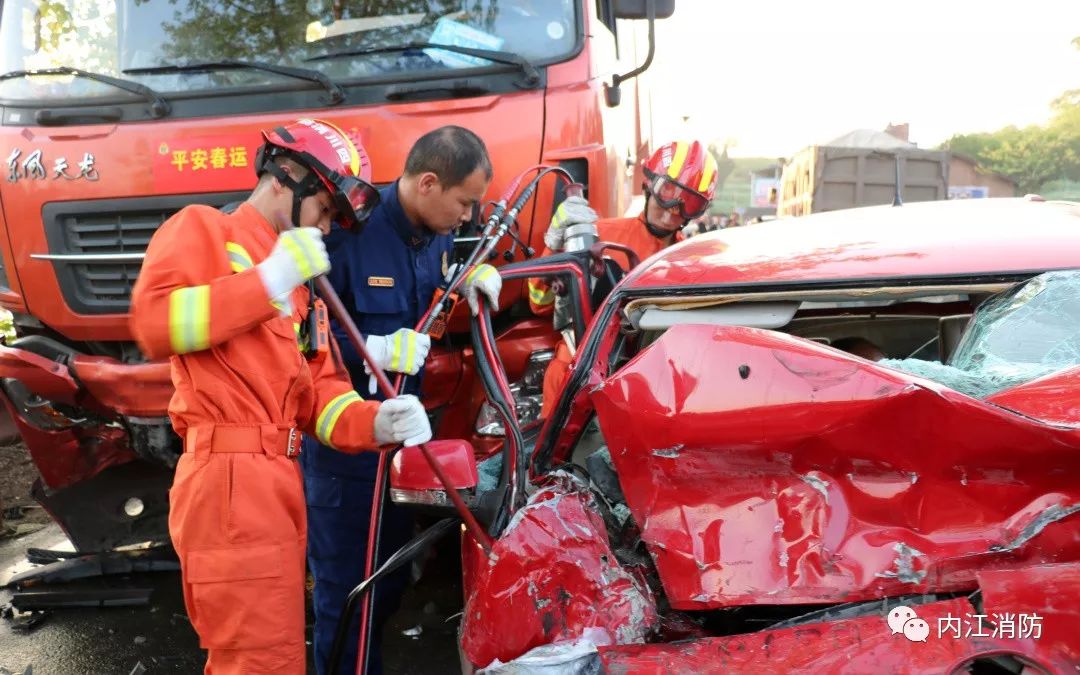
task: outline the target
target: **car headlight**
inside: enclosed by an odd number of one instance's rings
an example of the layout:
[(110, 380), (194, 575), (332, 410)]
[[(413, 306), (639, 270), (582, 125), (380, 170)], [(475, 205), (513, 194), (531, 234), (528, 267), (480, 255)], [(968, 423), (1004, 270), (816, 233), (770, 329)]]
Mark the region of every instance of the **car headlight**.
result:
[[(548, 366), (554, 355), (554, 350), (547, 349), (532, 352), (521, 379), (508, 386), (513, 397), (519, 426), (524, 426), (539, 419), (542, 405), (544, 375)], [(475, 429), (477, 434), (489, 436), (505, 436), (505, 430), (496, 409), (486, 400), (480, 409), (476, 422)]]

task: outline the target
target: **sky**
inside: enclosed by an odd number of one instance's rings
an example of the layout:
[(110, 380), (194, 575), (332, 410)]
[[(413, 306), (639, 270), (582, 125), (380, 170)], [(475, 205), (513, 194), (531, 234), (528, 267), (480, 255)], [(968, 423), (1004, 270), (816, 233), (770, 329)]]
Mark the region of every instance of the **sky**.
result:
[(1070, 44), (1080, 33), (1080, 3), (1075, 0), (895, 0), (889, 3), (874, 0), (677, 0), (674, 16), (657, 22), (657, 52), (649, 73), (653, 99), (654, 133), (659, 139), (694, 137), (710, 142), (734, 141), (730, 155), (788, 157), (807, 145), (829, 141), (856, 128), (883, 129), (890, 123), (910, 123), (910, 141), (929, 148), (957, 133), (991, 131), (1012, 124), (1044, 123), (1049, 117), (1049, 103), (1066, 89), (1080, 88), (1080, 50)]

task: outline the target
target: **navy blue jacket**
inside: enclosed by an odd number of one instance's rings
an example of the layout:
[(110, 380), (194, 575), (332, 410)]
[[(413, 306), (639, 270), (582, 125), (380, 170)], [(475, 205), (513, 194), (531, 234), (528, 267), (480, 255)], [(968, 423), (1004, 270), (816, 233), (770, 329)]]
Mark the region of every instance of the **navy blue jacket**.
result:
[[(381, 199), (359, 236), (339, 229), (326, 239), (332, 267), (328, 278), (365, 339), (370, 335), (388, 336), (401, 328), (414, 328), (431, 303), (436, 288), (442, 283), (452, 255), (453, 235), (436, 235), (411, 223), (400, 205), (396, 182), (380, 190)], [(331, 327), (356, 390), (366, 399), (382, 399), (381, 394), (368, 394), (368, 378), (361, 358), (336, 320), (331, 320)], [(335, 466), (346, 475), (359, 475), (353, 470), (360, 465), (375, 465), (376, 455), (370, 452), (351, 457), (321, 447), (312, 459), (312, 468), (332, 471)], [(420, 377), (408, 377), (403, 393), (418, 394)], [(396, 373), (387, 373), (393, 383)]]

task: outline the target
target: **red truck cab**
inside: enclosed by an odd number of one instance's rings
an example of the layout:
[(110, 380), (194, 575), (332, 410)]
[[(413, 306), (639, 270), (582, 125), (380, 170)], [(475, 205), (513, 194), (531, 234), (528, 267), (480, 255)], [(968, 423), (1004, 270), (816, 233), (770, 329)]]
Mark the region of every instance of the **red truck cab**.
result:
[[(255, 182), (253, 163), (262, 130), (302, 116), (322, 117), (360, 136), (373, 161), (375, 182), (386, 185), (399, 175), (412, 140), (440, 125), (461, 124), (481, 134), (493, 159), (495, 175), (488, 197), (495, 199), (518, 173), (537, 163), (560, 164), (588, 188), (591, 202), (602, 215), (623, 214), (641, 183), (637, 167), (650, 150), (650, 115), (640, 79), (612, 79), (651, 59), (644, 40), (648, 5), (661, 17), (671, 14), (673, 2), (597, 0), (443, 2), (436, 0), (390, 0), (374, 3), (302, 2), (272, 3), (266, 10), (211, 0), (121, 0), (92, 3), (11, 0), (0, 7), (0, 305), (13, 312), (18, 338), (0, 348), (0, 394), (42, 475), (35, 493), (80, 550), (99, 550), (164, 536), (168, 488), (180, 445), (165, 414), (172, 391), (168, 363), (146, 362), (128, 331), (128, 301), (148, 242), (157, 227), (182, 206), (199, 203), (221, 206), (244, 198)], [(479, 449), (495, 443), (501, 430), (484, 422), (482, 389), (473, 382), (464, 315), (451, 322), (451, 336), (433, 352), (423, 390), (442, 437), (471, 438)], [(500, 350), (512, 379), (532, 377), (556, 339), (546, 321), (501, 317)], [(519, 222), (524, 242), (538, 251), (558, 189), (545, 183)], [(515, 280), (504, 287), (503, 307), (526, 300), (524, 283)], [(522, 259), (522, 248), (503, 245), (499, 260)], [(463, 232), (458, 244), (467, 252), (471, 239)]]

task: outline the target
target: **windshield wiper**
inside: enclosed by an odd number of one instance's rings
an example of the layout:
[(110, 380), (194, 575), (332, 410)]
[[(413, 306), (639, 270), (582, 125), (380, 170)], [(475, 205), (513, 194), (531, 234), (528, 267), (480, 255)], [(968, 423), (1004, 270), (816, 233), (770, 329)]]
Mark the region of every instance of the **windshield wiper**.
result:
[(330, 105), (335, 105), (344, 101), (346, 97), (344, 90), (323, 73), (315, 70), (282, 66), (256, 61), (228, 59), (224, 60), (165, 65), (127, 69), (122, 72), (126, 74), (141, 74), (150, 75), (232, 69), (247, 69), (263, 71), (312, 82), (319, 84), (330, 94)]
[(541, 79), (537, 69), (527, 60), (519, 54), (512, 52), (474, 48), (436, 43), (409, 43), (400, 45), (373, 47), (322, 54), (307, 58), (305, 62), (319, 61), (347, 57), (368, 55), (381, 53), (402, 52), (415, 50), (438, 49), (481, 58), (497, 63), (517, 66), (521, 70), (525, 77), (523, 84), (527, 88), (535, 87)]
[(62, 75), (71, 75), (104, 83), (123, 90), (140, 95), (150, 102), (150, 113), (153, 118), (162, 118), (172, 110), (169, 104), (159, 93), (144, 85), (133, 81), (70, 67), (59, 67), (27, 71), (23, 70), (7, 72), (0, 75), (0, 80), (31, 76)]

